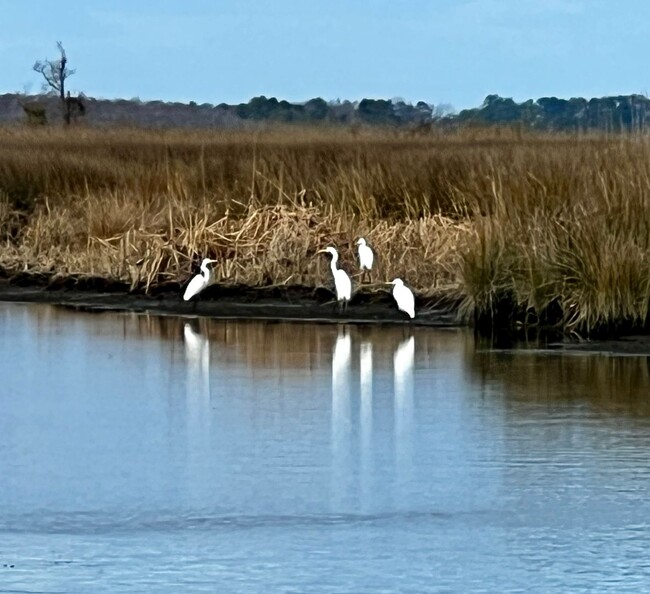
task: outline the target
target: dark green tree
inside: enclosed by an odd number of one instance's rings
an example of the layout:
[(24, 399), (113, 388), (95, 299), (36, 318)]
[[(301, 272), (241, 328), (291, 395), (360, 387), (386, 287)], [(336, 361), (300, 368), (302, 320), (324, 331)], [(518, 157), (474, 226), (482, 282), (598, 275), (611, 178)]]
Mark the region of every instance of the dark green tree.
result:
[(362, 99), (359, 104), (358, 109), (359, 116), (362, 121), (371, 124), (393, 124), (398, 122), (398, 119), (394, 112), (392, 101), (388, 100), (384, 100)]
[(304, 106), (304, 110), (305, 116), (308, 121), (321, 121), (327, 118), (329, 110), (327, 102), (321, 98), (313, 98), (306, 102)]

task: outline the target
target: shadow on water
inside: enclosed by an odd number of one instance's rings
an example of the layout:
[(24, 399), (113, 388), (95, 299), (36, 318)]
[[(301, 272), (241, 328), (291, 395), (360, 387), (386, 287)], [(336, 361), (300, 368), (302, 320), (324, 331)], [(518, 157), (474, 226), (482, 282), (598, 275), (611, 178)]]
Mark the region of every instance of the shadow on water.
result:
[(442, 512), (418, 511), (395, 511), (382, 513), (336, 513), (312, 515), (251, 515), (183, 516), (158, 513), (149, 517), (145, 514), (137, 516), (128, 516), (73, 513), (60, 513), (38, 522), (28, 514), (12, 522), (0, 522), (0, 528), (3, 532), (17, 534), (34, 532), (34, 525), (38, 523), (39, 530), (48, 534), (97, 534), (154, 532), (171, 533), (187, 531), (201, 531), (297, 527), (311, 527), (362, 524), (384, 524), (392, 522), (439, 522), (448, 521), (456, 515)]
[(534, 350), (493, 351), (488, 349), (475, 351), (465, 358), (467, 369), (471, 376), (483, 386), (499, 386), (493, 391), (512, 403), (541, 403), (556, 404), (569, 403), (589, 405), (595, 411), (650, 418), (650, 356), (617, 356), (597, 354), (547, 352)]

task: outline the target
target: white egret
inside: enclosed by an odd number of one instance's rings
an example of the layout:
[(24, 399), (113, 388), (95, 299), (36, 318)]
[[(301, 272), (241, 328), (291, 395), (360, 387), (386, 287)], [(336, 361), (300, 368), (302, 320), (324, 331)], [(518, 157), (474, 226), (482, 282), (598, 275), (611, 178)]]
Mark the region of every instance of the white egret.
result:
[(411, 290), (405, 286), (401, 278), (397, 278), (387, 284), (393, 285), (392, 293), (398, 307), (398, 309), (404, 312), (411, 318), (415, 318), (414, 296)]
[(364, 237), (358, 239), (357, 243), (360, 268), (362, 273), (363, 274), (371, 272), (374, 260), (374, 254), (371, 248), (367, 244), (367, 243)]
[(200, 268), (201, 272), (193, 277), (189, 283), (183, 295), (183, 299), (186, 301), (197, 295), (209, 285), (212, 279), (213, 271), (208, 268), (208, 264), (217, 262), (218, 261), (206, 258), (202, 262)]
[(332, 247), (328, 247), (323, 250), (319, 250), (319, 253), (329, 253), (332, 257), (330, 264), (335, 285), (337, 300), (339, 303), (340, 308), (344, 309), (351, 298), (351, 291), (352, 287), (350, 278), (346, 272), (343, 269), (337, 268), (337, 263), (339, 258), (337, 250)]

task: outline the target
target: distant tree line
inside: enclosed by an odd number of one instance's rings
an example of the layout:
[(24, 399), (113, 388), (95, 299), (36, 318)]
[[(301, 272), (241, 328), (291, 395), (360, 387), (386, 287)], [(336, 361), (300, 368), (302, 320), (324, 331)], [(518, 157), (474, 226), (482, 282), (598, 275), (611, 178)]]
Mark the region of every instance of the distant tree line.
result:
[(643, 95), (636, 94), (630, 95), (587, 99), (581, 98), (562, 99), (554, 97), (548, 97), (517, 103), (513, 99), (492, 95), (486, 97), (481, 107), (463, 110), (454, 117), (455, 121), (460, 124), (494, 125), (499, 124), (516, 124), (526, 128), (557, 131), (572, 131), (601, 130), (612, 132), (631, 131), (646, 131), (650, 123), (650, 99)]
[(356, 122), (374, 125), (388, 125), (415, 124), (431, 121), (434, 114), (434, 106), (420, 100), (416, 105), (399, 100), (363, 99), (358, 102), (342, 101), (338, 100), (328, 102), (321, 98), (315, 98), (303, 103), (292, 103), (272, 97), (258, 96), (248, 102), (233, 106), (222, 104), (217, 107), (234, 113), (239, 119), (257, 121), (293, 122), (315, 123), (319, 122), (342, 123), (352, 123)]
[(450, 106), (444, 105), (437, 106), (421, 101), (414, 104), (401, 100), (365, 99), (355, 102), (337, 100), (328, 102), (321, 98), (312, 99), (304, 103), (293, 103), (263, 96), (253, 98), (249, 102), (233, 106), (221, 104), (221, 108), (241, 119), (255, 121), (356, 123), (385, 126), (421, 126), (429, 124), (452, 125), (515, 125), (525, 128), (554, 131), (571, 131), (602, 130), (610, 132), (631, 131), (645, 131), (650, 124), (650, 99), (642, 95), (629, 95), (587, 99), (581, 98), (564, 99), (553, 97), (546, 97), (517, 103), (511, 98), (505, 98), (495, 94), (487, 96), (479, 108), (461, 110), (457, 115)]
[(548, 97), (518, 103), (511, 98), (489, 95), (480, 107), (454, 113), (448, 105), (437, 106), (421, 101), (414, 104), (399, 100), (365, 99), (353, 102), (315, 98), (301, 104), (261, 96), (237, 105), (220, 105), (155, 101), (143, 102), (138, 99), (104, 100), (81, 96), (75, 97), (51, 93), (31, 96), (14, 94), (0, 95), (0, 123), (22, 119), (32, 124), (45, 124), (54, 122), (62, 116), (66, 124), (83, 117), (87, 124), (117, 123), (150, 126), (235, 127), (277, 122), (303, 124), (360, 125), (404, 128), (425, 133), (434, 127), (449, 128), (504, 125), (533, 130), (578, 132), (592, 130), (611, 132), (644, 132), (650, 130), (650, 99), (642, 95), (631, 95), (588, 99), (580, 98), (563, 99)]

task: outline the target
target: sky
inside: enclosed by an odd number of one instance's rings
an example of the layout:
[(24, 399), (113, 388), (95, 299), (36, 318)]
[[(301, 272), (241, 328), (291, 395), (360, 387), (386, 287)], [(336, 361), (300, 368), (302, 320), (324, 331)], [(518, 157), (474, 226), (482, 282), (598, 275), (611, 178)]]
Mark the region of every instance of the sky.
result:
[(69, 90), (95, 97), (211, 103), (240, 103), (260, 94), (300, 102), (317, 96), (327, 99), (395, 98), (439, 104), (446, 103), (458, 109), (480, 105), (486, 95), (494, 93), (520, 101), (545, 96), (590, 98), (617, 94), (646, 93), (650, 88), (650, 3), (645, 0), (473, 0), (240, 0), (114, 0), (107, 2), (89, 0), (29, 1), (0, 0), (2, 32), (0, 39), (0, 92), (39, 92), (42, 82), (32, 68), (34, 60), (57, 58), (56, 41), (62, 41), (75, 74), (69, 81)]

